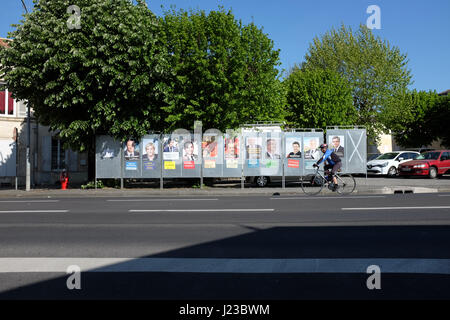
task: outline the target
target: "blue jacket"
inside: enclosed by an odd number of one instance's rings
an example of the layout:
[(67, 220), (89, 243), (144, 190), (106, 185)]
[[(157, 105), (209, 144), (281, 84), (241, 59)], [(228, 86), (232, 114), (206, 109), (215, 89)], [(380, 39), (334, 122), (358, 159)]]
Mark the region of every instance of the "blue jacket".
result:
[(327, 150), (322, 157), (318, 160), (317, 164), (319, 164), (326, 160), (330, 165), (334, 165), (337, 163), (341, 161), (341, 160), (332, 149), (327, 149)]

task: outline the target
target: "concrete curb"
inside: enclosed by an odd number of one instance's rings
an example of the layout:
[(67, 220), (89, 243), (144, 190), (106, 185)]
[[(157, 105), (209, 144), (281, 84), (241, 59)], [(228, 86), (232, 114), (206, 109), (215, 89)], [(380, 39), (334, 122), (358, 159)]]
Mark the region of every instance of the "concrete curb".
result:
[[(300, 188), (244, 188), (246, 189), (235, 188), (231, 189), (227, 188), (218, 188), (196, 189), (188, 188), (166, 189), (162, 190), (145, 188), (147, 189), (103, 189), (91, 190), (71, 189), (66, 190), (50, 189), (34, 189), (28, 192), (21, 190), (0, 190), (0, 198), (4, 198), (65, 197), (73, 198), (78, 197), (134, 197), (138, 196), (142, 197), (153, 196), (233, 196), (243, 195), (248, 196), (253, 195), (258, 196), (287, 195), (306, 196)], [(434, 193), (445, 193), (450, 192), (450, 187), (427, 188), (425, 187), (405, 186), (375, 187), (371, 188), (362, 186), (356, 190), (353, 194), (357, 195), (372, 194), (388, 195), (389, 194), (411, 194)], [(322, 192), (323, 195), (335, 194), (325, 188)]]

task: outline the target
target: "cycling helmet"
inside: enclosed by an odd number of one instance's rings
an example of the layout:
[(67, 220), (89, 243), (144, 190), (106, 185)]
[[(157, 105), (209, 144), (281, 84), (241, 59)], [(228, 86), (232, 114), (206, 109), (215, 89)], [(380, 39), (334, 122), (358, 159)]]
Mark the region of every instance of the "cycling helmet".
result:
[(319, 148), (321, 149), (325, 148), (328, 148), (328, 145), (326, 143), (322, 143), (324, 144), (321, 144)]

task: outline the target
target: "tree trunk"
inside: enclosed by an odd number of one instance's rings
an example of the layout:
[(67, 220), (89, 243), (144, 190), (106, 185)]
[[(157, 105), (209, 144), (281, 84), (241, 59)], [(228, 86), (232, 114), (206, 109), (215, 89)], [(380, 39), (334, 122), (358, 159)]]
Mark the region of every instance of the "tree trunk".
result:
[(93, 135), (90, 140), (90, 144), (89, 144), (87, 152), (88, 152), (88, 181), (94, 181), (96, 176), (95, 169), (95, 135)]

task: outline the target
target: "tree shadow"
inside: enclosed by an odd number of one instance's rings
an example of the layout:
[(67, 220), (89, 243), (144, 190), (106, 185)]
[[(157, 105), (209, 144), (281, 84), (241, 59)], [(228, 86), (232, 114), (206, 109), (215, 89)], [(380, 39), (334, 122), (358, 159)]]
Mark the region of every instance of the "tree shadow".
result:
[[(82, 290), (68, 290), (65, 283), (70, 275), (52, 274), (54, 278), (0, 292), (0, 299), (140, 299), (163, 300), (230, 300), (253, 299), (272, 300), (324, 299), (450, 299), (450, 273), (427, 274), (426, 266), (419, 266), (419, 270), (412, 273), (384, 273), (381, 265), (382, 290), (368, 290), (366, 282), (370, 274), (366, 274), (366, 268), (378, 259), (450, 259), (450, 226), (422, 226), (283, 227), (263, 229), (247, 227), (248, 233), (159, 253), (81, 273)], [(285, 272), (290, 259), (364, 259), (360, 271), (314, 272)], [(271, 272), (266, 269), (256, 272), (264, 261), (273, 261), (260, 259), (286, 259)], [(196, 266), (199, 270), (188, 269), (191, 264), (205, 258), (213, 260), (210, 273), (207, 265)], [(246, 259), (246, 269), (233, 269), (233, 261), (228, 259)], [(3, 279), (18, 280), (27, 274), (2, 274)], [(162, 262), (164, 267), (153, 269), (150, 273), (144, 266)], [(399, 262), (398, 268), (408, 268), (408, 262)], [(356, 260), (352, 260), (347, 267), (355, 269)]]

